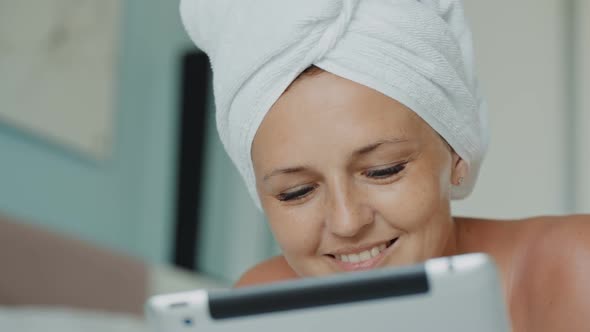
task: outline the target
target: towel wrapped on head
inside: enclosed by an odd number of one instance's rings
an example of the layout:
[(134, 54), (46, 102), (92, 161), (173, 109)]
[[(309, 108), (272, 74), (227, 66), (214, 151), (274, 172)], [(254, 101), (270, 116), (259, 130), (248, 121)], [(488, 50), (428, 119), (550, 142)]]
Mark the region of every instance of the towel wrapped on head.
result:
[(480, 92), (475, 72), (471, 32), (466, 22), (461, 0), (306, 0), (291, 1), (271, 0), (182, 0), (180, 9), (184, 26), (194, 43), (209, 56), (212, 67), (217, 126), (220, 137), (229, 155), (242, 175), (253, 198), (260, 207), (251, 158), (251, 145), (257, 130), (267, 112), (299, 74), (312, 65), (342, 77), (374, 89), (400, 102), (416, 113), (441, 135), (468, 165), (468, 174), (460, 185), (453, 187), (452, 199), (465, 198), (472, 190), (489, 141), (485, 104)]

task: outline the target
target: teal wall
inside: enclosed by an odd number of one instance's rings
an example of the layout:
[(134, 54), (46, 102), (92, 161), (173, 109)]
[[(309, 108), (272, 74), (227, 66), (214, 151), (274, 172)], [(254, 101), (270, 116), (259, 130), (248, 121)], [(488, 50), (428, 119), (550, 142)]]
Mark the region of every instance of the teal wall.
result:
[(117, 79), (115, 83), (116, 99), (115, 133), (112, 156), (101, 162), (90, 160), (0, 123), (0, 213), (66, 233), (152, 261), (166, 261), (170, 258), (173, 220), (175, 153), (179, 56), (190, 45), (181, 26), (176, 1), (144, 0), (127, 0), (122, 2), (121, 30), (118, 59)]

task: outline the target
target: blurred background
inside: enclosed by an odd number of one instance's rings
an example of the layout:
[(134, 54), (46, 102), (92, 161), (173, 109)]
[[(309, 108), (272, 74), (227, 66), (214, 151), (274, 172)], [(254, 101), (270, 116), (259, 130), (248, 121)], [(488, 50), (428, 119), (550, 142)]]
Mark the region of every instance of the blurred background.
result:
[[(103, 294), (116, 294), (129, 283), (136, 284), (135, 300), (121, 311), (136, 313), (142, 310), (135, 305), (150, 294), (188, 288), (227, 286), (252, 265), (279, 252), (261, 213), (255, 209), (239, 176), (223, 150), (216, 131), (208, 59), (191, 44), (180, 23), (177, 1), (139, 0), (0, 0), (0, 223), (0, 304), (65, 305), (83, 303), (87, 308), (112, 309), (108, 298), (98, 305), (89, 299), (97, 294), (72, 291), (79, 295), (65, 296), (60, 287), (76, 286), (75, 278), (93, 278), (111, 291), (96, 291)], [(454, 204), (455, 214), (496, 218), (519, 218), (536, 215), (590, 213), (590, 2), (583, 0), (465, 0), (466, 11), (473, 28), (479, 76), (488, 100), (493, 140), (473, 196)], [(54, 290), (42, 298), (21, 296), (33, 286), (41, 293), (48, 288)], [(17, 288), (14, 283), (23, 281), (25, 270), (30, 284)]]

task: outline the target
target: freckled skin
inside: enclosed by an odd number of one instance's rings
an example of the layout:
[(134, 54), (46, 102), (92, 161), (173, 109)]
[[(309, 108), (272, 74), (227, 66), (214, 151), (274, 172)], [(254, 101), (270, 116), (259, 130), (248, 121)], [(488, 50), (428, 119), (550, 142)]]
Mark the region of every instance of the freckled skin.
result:
[[(321, 72), (295, 81), (269, 111), (258, 130), (252, 146), (252, 157), (259, 196), (273, 233), (284, 255), (259, 264), (243, 276), (236, 286), (243, 286), (301, 277), (326, 275), (343, 271), (329, 254), (347, 248), (353, 248), (398, 238), (397, 247), (386, 255), (376, 267), (401, 265), (421, 262), (429, 258), (472, 252), (485, 252), (494, 257), (498, 266), (515, 331), (549, 331), (548, 326), (570, 327), (567, 331), (590, 330), (589, 315), (570, 316), (572, 312), (581, 313), (589, 306), (590, 288), (580, 280), (590, 281), (590, 264), (568, 264), (590, 258), (590, 216), (542, 217), (510, 222), (453, 217), (450, 208), (450, 190), (468, 171), (467, 165), (428, 124), (402, 104), (372, 89), (326, 72)], [(557, 273), (539, 279), (536, 272), (546, 271), (549, 263)], [(567, 294), (560, 293), (560, 284), (579, 281), (567, 289)], [(374, 147), (362, 153), (356, 153), (367, 145)], [(569, 295), (567, 302), (560, 296)], [(545, 260), (548, 255), (556, 259)]]
[[(402, 245), (398, 254), (388, 257), (387, 265), (417, 262), (432, 257), (454, 252), (447, 242), (452, 236), (453, 225), (449, 205), (453, 163), (463, 164), (440, 137), (414, 113), (391, 98), (333, 75), (325, 73), (293, 85), (289, 90), (273, 107), (259, 129), (254, 141), (252, 153), (257, 179), (261, 179), (276, 167), (308, 166), (309, 172), (276, 176), (266, 181), (258, 181), (258, 192), (274, 233), (292, 267), (301, 275), (322, 275), (336, 272), (321, 253), (348, 246), (386, 240), (401, 235)], [(366, 169), (410, 160), (404, 170), (391, 181), (375, 181), (359, 174)], [(303, 202), (294, 204), (278, 201), (275, 196), (286, 189), (312, 183), (319, 187)], [(404, 137), (408, 142), (399, 145), (383, 146), (363, 158), (349, 159), (350, 154), (355, 148), (393, 137)], [(329, 87), (320, 92), (315, 85)]]

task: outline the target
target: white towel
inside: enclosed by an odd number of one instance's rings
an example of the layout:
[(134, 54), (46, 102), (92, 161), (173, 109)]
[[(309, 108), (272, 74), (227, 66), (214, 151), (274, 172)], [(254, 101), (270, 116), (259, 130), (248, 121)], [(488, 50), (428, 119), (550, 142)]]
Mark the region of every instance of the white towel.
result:
[(485, 104), (479, 90), (475, 73), (471, 33), (464, 16), (461, 0), (300, 0), (295, 1), (275, 0), (182, 0), (180, 7), (183, 24), (194, 43), (209, 56), (212, 66), (218, 131), (225, 148), (242, 175), (254, 200), (259, 205), (250, 151), (254, 136), (266, 113), (289, 85), (300, 73), (312, 64), (332, 73), (372, 88), (400, 102), (415, 112), (443, 137), (467, 163), (469, 171), (462, 184), (453, 188), (452, 199), (465, 198), (472, 190), (489, 141)]

